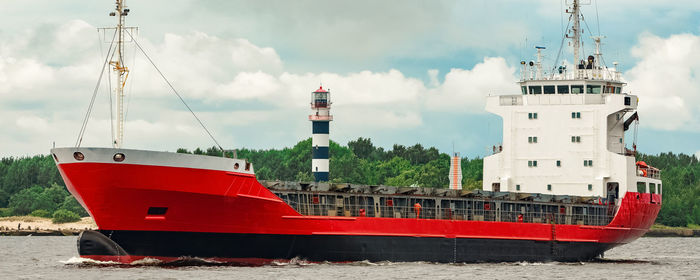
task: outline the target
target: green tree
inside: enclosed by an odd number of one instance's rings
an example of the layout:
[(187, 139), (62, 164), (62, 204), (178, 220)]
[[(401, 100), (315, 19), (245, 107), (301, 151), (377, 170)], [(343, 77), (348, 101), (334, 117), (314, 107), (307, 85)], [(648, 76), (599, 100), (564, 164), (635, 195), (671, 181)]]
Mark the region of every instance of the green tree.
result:
[(52, 222), (56, 224), (65, 223), (76, 222), (80, 220), (81, 219), (79, 215), (73, 212), (63, 209), (61, 209), (54, 212)]
[(69, 195), (64, 198), (63, 202), (59, 205), (59, 210), (67, 210), (75, 213), (82, 217), (86, 217), (90, 215), (88, 213), (73, 196)]
[(375, 153), (377, 149), (372, 143), (370, 138), (365, 138), (359, 137), (359, 139), (348, 142), (348, 146), (357, 157), (361, 159), (369, 159)]
[(50, 212), (46, 210), (42, 209), (38, 209), (33, 211), (28, 215), (32, 216), (45, 218), (49, 218), (52, 216)]
[(15, 215), (26, 215), (30, 213), (35, 209), (36, 211), (35, 204), (43, 192), (43, 189), (39, 186), (35, 186), (25, 189), (19, 191), (10, 198), (9, 206), (12, 210)]
[(313, 182), (314, 180), (312, 173), (308, 171), (304, 172), (305, 171), (299, 171), (295, 177), (295, 181), (304, 182)]
[(53, 183), (51, 187), (44, 189), (40, 196), (36, 200), (33, 207), (35, 209), (43, 209), (52, 212), (56, 210), (65, 199), (66, 197), (70, 195), (65, 189), (65, 188), (54, 183)]
[(8, 205), (10, 196), (7, 192), (1, 189), (0, 190), (0, 207), (5, 207)]

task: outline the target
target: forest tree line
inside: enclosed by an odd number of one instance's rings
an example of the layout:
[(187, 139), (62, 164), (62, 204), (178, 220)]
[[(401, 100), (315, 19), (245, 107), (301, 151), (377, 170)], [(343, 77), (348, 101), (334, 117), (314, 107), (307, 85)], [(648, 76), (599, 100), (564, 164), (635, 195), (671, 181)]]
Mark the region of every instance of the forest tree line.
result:
[[(450, 155), (439, 152), (435, 147), (426, 148), (419, 144), (411, 146), (395, 145), (389, 150), (376, 146), (367, 138), (358, 138), (344, 146), (332, 141), (330, 143), (330, 182), (360, 184), (446, 188), (449, 183), (448, 177), (450, 162)], [(33, 157), (13, 158), (3, 158), (0, 162), (0, 216), (19, 215), (36, 215), (51, 216), (59, 210), (64, 213), (68, 211), (84, 217), (89, 215), (67, 191), (51, 156), (45, 155), (38, 155)], [(692, 224), (700, 224), (700, 164), (694, 155), (663, 153), (657, 155), (638, 155), (638, 160), (642, 160), (662, 170), (663, 190), (663, 206), (656, 223), (672, 226), (686, 226)], [(242, 149), (236, 151), (237, 158), (244, 158), (253, 163), (257, 179), (266, 180), (312, 181), (311, 164), (311, 138), (298, 142), (294, 147), (264, 150)], [(462, 184), (464, 189), (480, 189), (482, 185), (483, 169), (483, 159), (462, 157), (461, 162), (463, 177)], [(222, 156), (222, 152), (214, 147), (206, 149), (198, 148), (192, 151), (180, 148), (176, 152), (218, 156)], [(234, 152), (227, 152), (227, 156), (232, 157)]]

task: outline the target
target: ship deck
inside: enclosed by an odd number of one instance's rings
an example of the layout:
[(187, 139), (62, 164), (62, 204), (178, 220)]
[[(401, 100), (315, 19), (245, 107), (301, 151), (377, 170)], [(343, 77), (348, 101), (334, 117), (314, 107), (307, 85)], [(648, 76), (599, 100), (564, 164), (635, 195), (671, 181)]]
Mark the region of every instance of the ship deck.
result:
[(456, 190), (435, 188), (378, 186), (367, 185), (274, 181), (259, 181), (266, 187), (300, 214), (307, 216), (371, 217), (392, 218), (412, 218), (450, 220), (542, 223), (601, 226), (608, 225), (614, 217), (616, 206), (601, 197), (564, 196), (528, 193), (496, 192), (477, 190)]

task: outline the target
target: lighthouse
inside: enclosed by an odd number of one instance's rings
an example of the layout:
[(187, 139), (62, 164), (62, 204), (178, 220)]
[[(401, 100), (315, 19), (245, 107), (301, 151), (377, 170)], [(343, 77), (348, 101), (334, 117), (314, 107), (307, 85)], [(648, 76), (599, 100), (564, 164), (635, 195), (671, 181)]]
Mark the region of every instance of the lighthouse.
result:
[(311, 93), (311, 105), (312, 115), (309, 115), (309, 119), (312, 123), (312, 171), (316, 182), (329, 180), (329, 123), (333, 118), (329, 111), (331, 103), (330, 98), (330, 92), (321, 86), (317, 90)]

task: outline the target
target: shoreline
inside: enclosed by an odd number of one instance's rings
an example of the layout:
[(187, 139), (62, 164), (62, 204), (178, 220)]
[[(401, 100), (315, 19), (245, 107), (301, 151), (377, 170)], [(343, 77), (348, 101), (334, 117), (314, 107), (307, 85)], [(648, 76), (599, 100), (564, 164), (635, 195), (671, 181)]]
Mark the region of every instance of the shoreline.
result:
[(54, 224), (50, 218), (45, 218), (29, 216), (15, 216), (11, 217), (4, 217), (0, 218), (0, 236), (67, 236), (76, 235), (85, 230), (92, 230), (97, 229), (97, 226), (91, 217), (84, 217), (79, 221), (70, 223)]
[(653, 225), (651, 229), (643, 237), (700, 237), (700, 229), (696, 228), (684, 227), (671, 227), (663, 225)]

